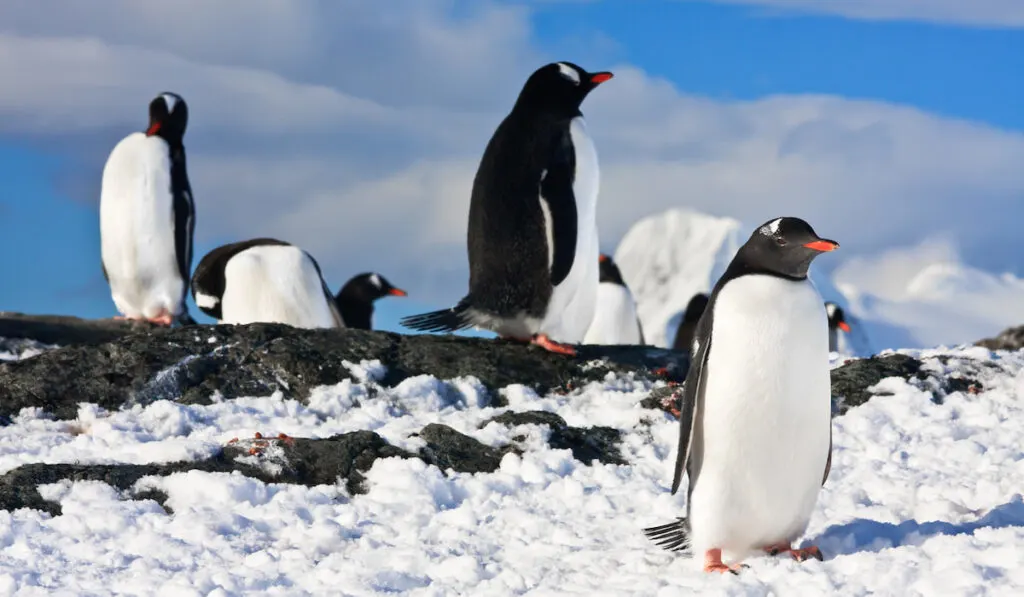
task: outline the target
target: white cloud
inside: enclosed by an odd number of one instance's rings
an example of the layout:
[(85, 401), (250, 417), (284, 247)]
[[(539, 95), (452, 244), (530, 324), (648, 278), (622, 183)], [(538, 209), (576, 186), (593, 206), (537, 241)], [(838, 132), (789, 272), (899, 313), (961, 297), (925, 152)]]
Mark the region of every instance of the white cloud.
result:
[(1024, 4), (1018, 0), (696, 0), (722, 3), (763, 7), (785, 13), (832, 14), (854, 19), (919, 21), (976, 26), (999, 27), (1024, 27)]
[[(378, 269), (427, 301), (452, 302), (466, 290), (465, 226), (472, 178), (483, 147), (531, 71), (550, 59), (532, 45), (526, 9), (442, 0), (403, 0), (398, 7), (367, 3), (281, 2), (262, 0), (243, 11), (230, 2), (164, 5), (110, 0), (56, 12), (46, 1), (15, 1), (0, 5), (0, 139), (10, 136), (76, 153), (83, 171), (98, 172), (115, 139), (144, 125), (148, 100), (165, 88), (181, 92), (192, 107), (186, 144), (198, 209), (197, 234), (201, 241), (223, 241), (268, 234), (299, 242), (315, 254), (335, 286), (357, 270)], [(962, 246), (967, 262), (986, 264), (982, 243), (1002, 238), (1010, 251), (1023, 249), (1011, 211), (1024, 195), (1024, 135), (883, 103), (824, 96), (781, 96), (742, 102), (721, 102), (688, 94), (629, 65), (583, 64), (595, 70), (611, 68), (617, 77), (594, 92), (584, 106), (603, 166), (599, 221), (605, 250), (611, 250), (631, 223), (643, 216), (679, 205), (753, 222), (784, 214), (806, 217), (821, 234), (840, 240), (846, 255), (876, 251), (880, 247), (918, 242), (934, 231), (946, 232)], [(95, 201), (95, 190), (83, 186), (82, 195)]]

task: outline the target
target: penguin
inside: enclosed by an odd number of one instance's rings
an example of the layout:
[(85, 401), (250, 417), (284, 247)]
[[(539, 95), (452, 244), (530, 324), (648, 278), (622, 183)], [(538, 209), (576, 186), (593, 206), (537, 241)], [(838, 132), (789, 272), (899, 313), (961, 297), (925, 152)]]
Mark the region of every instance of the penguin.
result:
[(346, 326), (355, 329), (371, 330), (374, 307), (374, 302), (386, 296), (393, 296), (404, 297), (408, 296), (407, 292), (394, 286), (380, 274), (367, 272), (352, 277), (339, 291), (335, 297), (337, 307)]
[(167, 327), (175, 321), (193, 323), (185, 304), (192, 261), (195, 208), (187, 172), (183, 140), (188, 118), (188, 106), (182, 97), (172, 92), (162, 92), (149, 103), (149, 125), (145, 132), (134, 132), (122, 139), (112, 150), (102, 172), (100, 203), (101, 266), (119, 315), (115, 319), (144, 320)]
[(201, 259), (191, 280), (192, 296), (200, 310), (222, 323), (239, 324), (258, 322), (282, 323), (301, 328), (341, 328), (345, 326), (332, 294), (323, 279), (319, 265), (309, 253), (287, 242), (271, 238), (257, 238), (221, 246), (209, 252)]
[(451, 332), (472, 327), (491, 330), (503, 338), (532, 343), (555, 353), (575, 355), (573, 345), (582, 341), (593, 319), (597, 299), (599, 250), (596, 217), (599, 176), (597, 155), (579, 106), (593, 89), (614, 77), (610, 72), (591, 73), (570, 62), (555, 62), (537, 69), (526, 81), (510, 113), (501, 122), (486, 147), (474, 179), (468, 223), (467, 244), (470, 274), (468, 294), (453, 308), (407, 317), (401, 323), (409, 329), (431, 332)]
[(690, 348), (697, 325), (706, 308), (708, 301), (708, 295), (704, 293), (697, 293), (692, 297), (687, 305), (682, 318), (679, 324), (673, 345), (673, 349), (678, 351), (689, 352)]
[(837, 329), (841, 330), (846, 333), (851, 333), (851, 328), (846, 320), (843, 309), (836, 303), (830, 301), (825, 303), (826, 313), (828, 318), (829, 328), (829, 348), (830, 352), (838, 352), (838, 334)]
[(603, 254), (599, 255), (599, 283), (595, 316), (584, 339), (584, 344), (617, 345), (641, 345), (645, 344), (640, 322), (637, 313), (635, 300), (623, 279), (616, 263), (608, 255)]
[(831, 466), (832, 434), (827, 318), (822, 298), (808, 276), (808, 268), (817, 255), (839, 248), (837, 242), (819, 237), (807, 222), (796, 217), (774, 218), (755, 230), (736, 255), (713, 289), (692, 343), (693, 353), (682, 396), (678, 450), (671, 492), (678, 491), (685, 467), (689, 480), (686, 517), (665, 525), (645, 529), (645, 535), (672, 551), (687, 549), (704, 556), (704, 571), (739, 571), (735, 563), (755, 553), (788, 554), (798, 560), (823, 557), (817, 546), (795, 549), (791, 544), (804, 532)]

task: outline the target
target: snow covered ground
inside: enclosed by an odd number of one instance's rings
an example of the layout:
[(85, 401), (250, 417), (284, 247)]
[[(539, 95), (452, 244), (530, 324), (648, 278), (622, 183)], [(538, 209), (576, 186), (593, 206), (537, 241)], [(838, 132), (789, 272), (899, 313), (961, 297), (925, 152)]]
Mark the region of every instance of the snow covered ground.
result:
[[(637, 407), (649, 388), (616, 378), (592, 384), (569, 395), (538, 396), (519, 385), (506, 388), (509, 408), (479, 408), (479, 391), (470, 379), (459, 382), (460, 393), (445, 392), (433, 377), (412, 378), (371, 398), (366, 390), (381, 371), (367, 364), (365, 382), (320, 388), (307, 406), (271, 395), (190, 407), (164, 401), (115, 413), (84, 404), (76, 421), (52, 421), (29, 409), (0, 431), (0, 473), (28, 462), (157, 462), (206, 457), (232, 438), (281, 432), (298, 437), (321, 437), (358, 429), (373, 429), (397, 446), (416, 448), (421, 440), (407, 436), (429, 422), (442, 422), (495, 447), (519, 440), (528, 448), (523, 456), (506, 455), (499, 470), (489, 474), (445, 474), (417, 460), (379, 459), (368, 473), (368, 494), (347, 496), (343, 484), (313, 487), (263, 483), (240, 475), (193, 472), (143, 479), (139, 485), (165, 491), (172, 515), (151, 500), (131, 501), (103, 482), (63, 482), (41, 487), (43, 495), (60, 503), (64, 513), (56, 518), (31, 509), (0, 513), (0, 595), (416, 595), (682, 595), (695, 591), (711, 595), (1024, 595), (1024, 396), (1024, 353), (994, 355), (981, 348), (947, 351), (908, 351), (939, 373), (963, 370), (981, 381), (981, 391), (951, 394), (935, 405), (925, 382), (882, 381), (879, 396), (835, 419), (833, 466), (805, 539), (817, 543), (826, 555), (824, 562), (757, 557), (740, 576), (704, 574), (689, 560), (656, 548), (640, 531), (681, 514), (684, 497), (668, 495), (678, 424), (666, 414)], [(504, 410), (547, 410), (561, 415), (570, 425), (607, 425), (624, 431), (622, 454), (631, 465), (585, 465), (545, 444), (546, 427), (477, 425)]]

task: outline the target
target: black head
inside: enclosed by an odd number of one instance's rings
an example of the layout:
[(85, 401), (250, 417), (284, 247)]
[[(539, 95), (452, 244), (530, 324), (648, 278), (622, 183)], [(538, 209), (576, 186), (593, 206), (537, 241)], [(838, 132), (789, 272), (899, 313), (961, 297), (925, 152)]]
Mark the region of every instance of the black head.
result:
[(605, 254), (599, 254), (599, 270), (600, 274), (599, 283), (611, 283), (626, 286), (618, 267), (611, 257)]
[(188, 116), (188, 106), (182, 97), (172, 92), (163, 92), (151, 101), (149, 107), (150, 123), (146, 132), (146, 136), (158, 136), (164, 139), (172, 146), (181, 145), (187, 124)]
[(825, 303), (826, 310), (828, 318), (829, 327), (833, 329), (837, 328), (842, 330), (847, 333), (850, 333), (851, 329), (848, 323), (845, 319), (845, 314), (843, 310), (838, 304), (829, 301)]
[(799, 218), (791, 217), (784, 217), (771, 220), (759, 227), (739, 250), (736, 259), (748, 271), (771, 273), (794, 279), (806, 278), (809, 267), (814, 258), (824, 252), (832, 251), (840, 246), (837, 242), (819, 237), (807, 222)]
[(353, 277), (344, 285), (337, 295), (339, 299), (343, 297), (368, 303), (373, 302), (386, 296), (408, 296), (405, 291), (391, 285), (389, 281), (379, 274), (370, 272), (366, 272)]
[(514, 109), (527, 109), (543, 111), (562, 118), (571, 118), (580, 114), (580, 105), (589, 93), (600, 84), (612, 78), (612, 73), (603, 71), (591, 73), (570, 62), (558, 62), (545, 65), (534, 72), (527, 80), (518, 98)]

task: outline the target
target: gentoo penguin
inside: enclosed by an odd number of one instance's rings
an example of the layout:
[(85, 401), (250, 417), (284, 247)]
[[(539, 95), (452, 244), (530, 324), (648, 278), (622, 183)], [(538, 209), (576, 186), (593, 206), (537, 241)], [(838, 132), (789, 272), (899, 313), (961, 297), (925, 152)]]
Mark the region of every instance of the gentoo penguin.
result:
[(593, 89), (614, 76), (608, 72), (591, 73), (570, 62), (556, 62), (537, 69), (525, 83), (512, 110), (499, 125), (487, 146), (473, 182), (468, 227), (469, 293), (453, 308), (405, 318), (401, 321), (407, 328), (423, 331), (453, 331), (473, 327), (491, 330), (506, 338), (530, 342), (557, 353), (575, 355), (572, 345), (583, 340), (593, 318), (597, 298), (599, 250), (596, 221), (596, 209), (599, 181), (597, 155), (579, 107)]
[(152, 100), (149, 106), (150, 121), (145, 133), (135, 132), (122, 139), (110, 153), (102, 174), (100, 205), (101, 256), (103, 273), (111, 288), (112, 298), (119, 313), (118, 319), (140, 319), (163, 325), (171, 325), (175, 319), (192, 324), (185, 302), (192, 257), (195, 210), (187, 173), (183, 140), (188, 118), (188, 108), (184, 100), (176, 93), (164, 92)]
[(375, 301), (389, 295), (403, 297), (407, 296), (406, 291), (395, 287), (379, 273), (368, 273), (358, 274), (352, 278), (343, 286), (335, 297), (337, 307), (346, 326), (350, 328), (368, 330), (372, 329), (372, 319)]
[(637, 314), (635, 301), (624, 281), (617, 265), (609, 255), (601, 254), (599, 258), (599, 283), (595, 315), (584, 339), (584, 344), (616, 345), (644, 345), (642, 330)]
[(259, 322), (282, 323), (303, 328), (338, 328), (345, 327), (332, 294), (323, 279), (319, 265), (309, 253), (289, 243), (271, 238), (258, 238), (221, 246), (207, 253), (198, 264), (191, 283), (193, 297), (200, 310), (223, 323), (240, 324)]
[(851, 329), (845, 318), (844, 310), (837, 304), (833, 302), (826, 302), (825, 305), (829, 326), (829, 348), (830, 352), (838, 352), (838, 335), (837, 328), (847, 333), (851, 333)]
[(700, 318), (705, 311), (708, 300), (708, 295), (703, 293), (698, 293), (693, 296), (687, 305), (682, 318), (678, 327), (673, 346), (674, 350), (689, 352), (695, 331)]
[(838, 242), (820, 238), (804, 220), (788, 217), (771, 220), (757, 229), (740, 249), (714, 288), (693, 340), (693, 355), (682, 395), (679, 444), (672, 489), (676, 493), (685, 467), (689, 480), (686, 518), (644, 532), (668, 550), (691, 549), (694, 554), (704, 554), (704, 571), (736, 571), (739, 566), (728, 566), (722, 560), (736, 562), (754, 553), (787, 553), (799, 560), (823, 557), (816, 546), (796, 550), (791, 545), (805, 530), (831, 465), (831, 415), (827, 316), (821, 296), (806, 275), (815, 256), (838, 248)]

